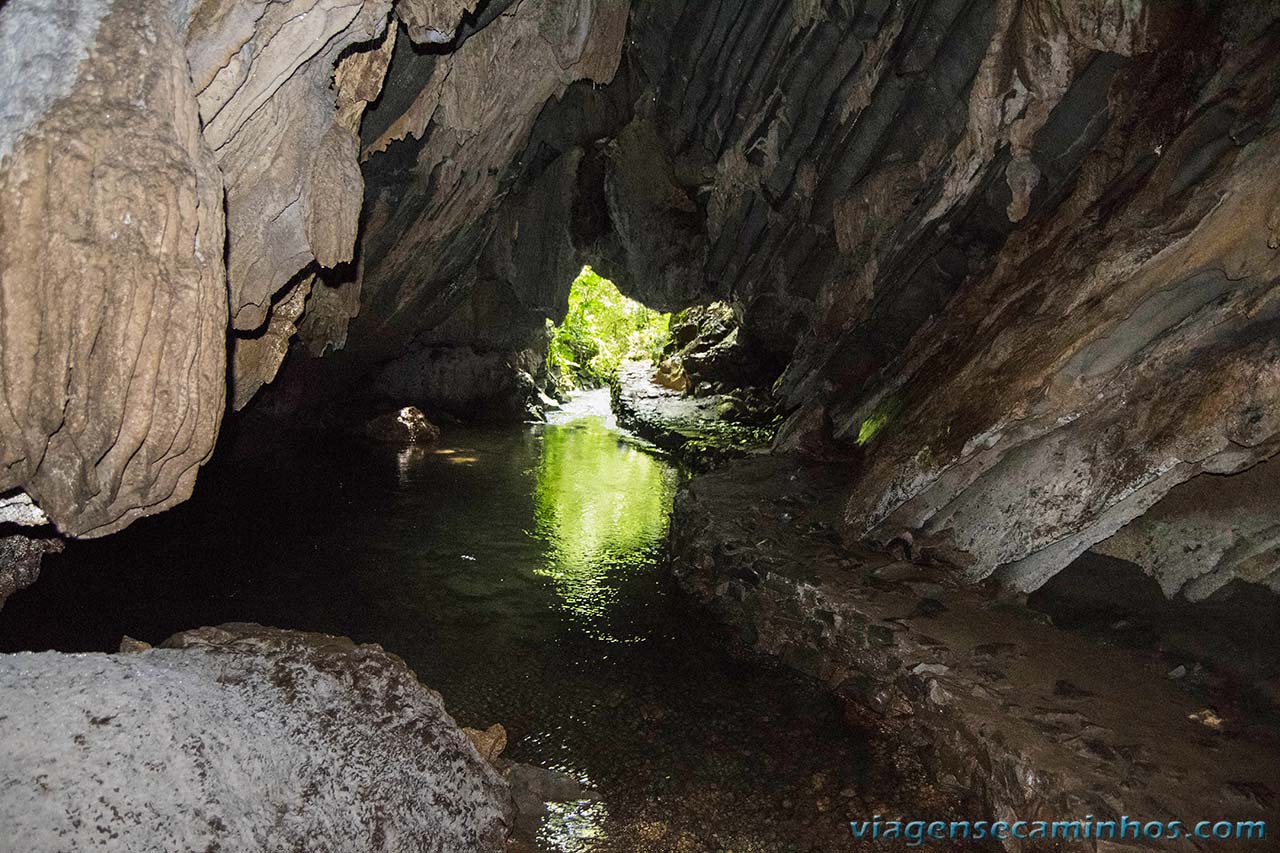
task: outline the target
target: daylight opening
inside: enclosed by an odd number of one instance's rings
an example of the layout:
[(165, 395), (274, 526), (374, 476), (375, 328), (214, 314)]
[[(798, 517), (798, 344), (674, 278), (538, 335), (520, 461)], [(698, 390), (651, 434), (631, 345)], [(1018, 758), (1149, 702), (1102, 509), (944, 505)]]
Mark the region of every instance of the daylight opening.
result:
[(607, 386), (616, 377), (619, 366), (628, 361), (658, 361), (670, 337), (670, 314), (657, 312), (623, 295), (611, 281), (600, 276), (589, 266), (584, 266), (571, 286), (568, 310), (563, 322), (558, 326), (547, 320), (550, 337), (547, 360), (548, 374), (557, 393), (565, 394), (574, 390)]

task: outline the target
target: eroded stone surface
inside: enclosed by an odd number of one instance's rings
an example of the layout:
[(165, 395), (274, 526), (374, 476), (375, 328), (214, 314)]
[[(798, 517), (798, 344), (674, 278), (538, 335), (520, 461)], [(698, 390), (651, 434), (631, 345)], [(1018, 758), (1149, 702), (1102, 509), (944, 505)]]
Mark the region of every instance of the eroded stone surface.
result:
[[(0, 206), (3, 381), (0, 385), (0, 493), (21, 487), (65, 535), (99, 536), (186, 499), (215, 442), (232, 378), (231, 404), (240, 409), (278, 370), (319, 268), (342, 267), (352, 260), (363, 195), (357, 136), (363, 110), (380, 92), (396, 36), (388, 27), (391, 0), (228, 0), (113, 2), (102, 0), (13, 0), (0, 11), (0, 37), (12, 85), (0, 97)], [(309, 336), (319, 350), (342, 345), (356, 295), (322, 275)], [(457, 2), (403, 3), (414, 38), (451, 39), (465, 8)]]
[(373, 418), (364, 424), (363, 432), (365, 436), (374, 440), (388, 443), (399, 444), (430, 445), (439, 441), (441, 433), (439, 429), (429, 421), (422, 411), (411, 405)]
[(62, 551), (64, 546), (61, 540), (54, 538), (36, 538), (21, 534), (0, 535), (0, 607), (2, 607), (9, 596), (33, 583), (38, 576), (43, 556), (47, 553), (57, 553)]
[(1154, 504), (1169, 488), (1202, 472), (1236, 472), (1275, 452), (1275, 363), (1270, 326), (1278, 273), (1273, 210), (1277, 170), (1274, 14), (1242, 3), (1195, 10), (1163, 4), (956, 3), (862, 4), (854, 8), (781, 4), (695, 4), (671, 0), (634, 17), (630, 56), (645, 94), (611, 154), (603, 184), (614, 231), (597, 240), (614, 262), (594, 264), (636, 297), (663, 300), (673, 295), (733, 295), (754, 348), (787, 350), (791, 363), (777, 391), (793, 418), (783, 433), (788, 449), (842, 442), (872, 460), (851, 479), (845, 531), (882, 543), (907, 532), (930, 543), (975, 580), (997, 571), (1012, 586), (1029, 590)]
[[(740, 461), (693, 480), (678, 494), (672, 529), (673, 570), (682, 586), (712, 607), (754, 647), (822, 680), (895, 744), (918, 744), (931, 776), (949, 790), (975, 793), (990, 819), (1054, 820), (1069, 816), (1228, 814), (1230, 819), (1274, 821), (1280, 812), (1280, 745), (1270, 720), (1221, 691), (1205, 695), (1170, 675), (1160, 657), (1106, 646), (1054, 627), (1015, 601), (1003, 602), (955, 581), (943, 567), (918, 565), (839, 545), (841, 494), (850, 472), (835, 467), (809, 468), (783, 456), (764, 460)], [(1195, 849), (1164, 842), (1144, 849)]]
[(618, 378), (611, 390), (613, 407), (620, 425), (672, 454), (690, 469), (706, 471), (731, 459), (766, 453), (772, 437), (772, 428), (737, 423), (722, 415), (726, 397), (717, 394), (701, 397), (690, 397), (657, 384), (652, 380), (656, 369), (650, 363), (628, 362), (621, 365)]
[(32, 0), (15, 0), (0, 10), (6, 33), (32, 55), (7, 56), (9, 78), (55, 74), (62, 94), (30, 121), (0, 165), (0, 399), (0, 492), (22, 488), (64, 533), (83, 536), (110, 533), (142, 515), (168, 508), (189, 496), (198, 469), (211, 452), (225, 404), (226, 302), (223, 250), (222, 176), (201, 131), (183, 40), (167, 2), (62, 4), (59, 21), (83, 14), (93, 36), (69, 54), (58, 30), (47, 26), (8, 30), (45, 8)]
[(1202, 474), (1174, 488), (1149, 511), (1092, 548), (1095, 552), (1132, 562), (1157, 579), (1167, 596), (1182, 595), (1194, 602), (1205, 599), (1237, 578), (1280, 592), (1280, 477), (1280, 463), (1274, 458), (1232, 476)]
[(350, 347), (385, 351), (442, 322), (466, 294), (473, 266), (492, 228), (490, 212), (504, 191), (499, 178), (526, 146), (531, 128), (545, 104), (580, 79), (604, 84), (613, 77), (621, 56), (629, 3), (619, 0), (560, 3), (549, 0), (527, 0), (508, 9), (443, 60), (416, 65), (406, 56), (406, 82), (418, 93), (363, 149), (364, 157), (385, 159), (369, 170), (374, 177), (368, 197), (359, 339), (348, 339)]
[(228, 625), (177, 634), (162, 647), (118, 655), (39, 653), (0, 656), (0, 708), (7, 732), (0, 749), (0, 804), (8, 843), (25, 850), (78, 849), (103, 844), (120, 849), (503, 850), (512, 812), (507, 782), (483, 759), (445, 711), (439, 694), (422, 686), (403, 662), (375, 646), (358, 646), (345, 639), (244, 625)]
[(232, 326), (241, 331), (257, 329), (267, 319), (272, 297), (313, 260), (329, 268), (352, 259), (364, 184), (356, 161), (358, 145), (354, 127), (371, 90), (375, 96), (389, 55), (379, 50), (353, 54), (343, 62), (349, 67), (335, 79), (335, 65), (350, 47), (383, 39), (392, 2), (346, 2), (342, 0), (292, 0), (286, 3), (234, 0), (207, 0), (196, 11), (189, 36), (192, 65), (204, 135), (225, 176), (228, 236), (227, 268)]
[[(294, 329), (309, 354), (351, 350), (341, 375), (366, 386), (374, 365), (412, 376), (420, 400), (449, 399), (451, 376), (494, 366), (490, 399), (537, 384), (542, 320), (562, 313), (572, 272), (588, 261), (632, 296), (664, 309), (725, 298), (742, 321), (736, 346), (783, 375), (774, 392), (789, 419), (779, 446), (870, 459), (850, 482), (845, 534), (882, 543), (908, 532), (977, 581), (991, 575), (1030, 590), (1192, 478), (1243, 471), (1277, 450), (1275, 321), (1277, 266), (1276, 10), (1266, 4), (1027, 0), (807, 3), (683, 0), (486, 3), (469, 13), (459, 0), (203, 0), (197, 3), (10, 0), (0, 12), (0, 33), (24, 73), (0, 103), (4, 321), (0, 491), (25, 490), (65, 534), (100, 535), (182, 500), (213, 445), (226, 395), (226, 327), (234, 329), (232, 404), (239, 407), (275, 375)], [(1183, 564), (1161, 580), (1169, 589), (1199, 589)], [(300, 281), (317, 274), (299, 319)]]

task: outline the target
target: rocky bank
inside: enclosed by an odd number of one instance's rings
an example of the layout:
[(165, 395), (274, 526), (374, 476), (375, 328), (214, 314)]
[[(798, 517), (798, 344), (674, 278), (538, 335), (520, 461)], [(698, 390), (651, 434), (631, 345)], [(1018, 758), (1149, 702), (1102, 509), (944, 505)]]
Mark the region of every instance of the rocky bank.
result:
[[(907, 542), (897, 543), (899, 557), (912, 554), (917, 562), (842, 544), (839, 532), (843, 472), (778, 456), (740, 461), (692, 480), (677, 497), (671, 544), (673, 572), (682, 587), (712, 608), (754, 650), (775, 656), (822, 681), (846, 702), (853, 717), (877, 730), (945, 792), (978, 798), (981, 813), (995, 820), (1118, 819), (1122, 814), (1168, 820), (1268, 820), (1280, 818), (1280, 743), (1273, 708), (1259, 708), (1224, 677), (1186, 678), (1162, 654), (1132, 651), (1063, 630), (1016, 598), (1002, 598), (959, 582), (940, 562), (926, 559)], [(1133, 843), (1133, 849), (1197, 849), (1186, 841)], [(1091, 840), (1066, 849), (1095, 849)]]

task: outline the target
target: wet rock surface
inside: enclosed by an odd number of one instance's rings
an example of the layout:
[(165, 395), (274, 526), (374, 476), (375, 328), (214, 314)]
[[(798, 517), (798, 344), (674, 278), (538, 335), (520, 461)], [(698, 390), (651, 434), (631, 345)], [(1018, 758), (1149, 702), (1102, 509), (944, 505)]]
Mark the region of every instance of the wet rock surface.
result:
[(733, 412), (734, 400), (729, 395), (713, 394), (701, 397), (688, 396), (654, 382), (655, 368), (651, 363), (632, 362), (622, 365), (612, 391), (613, 408), (620, 425), (672, 454), (692, 470), (708, 470), (728, 460), (767, 453), (772, 437), (772, 429), (729, 420), (726, 415)]
[(1183, 819), (1264, 819), (1274, 822), (1280, 812), (1280, 745), (1273, 717), (1211, 683), (1170, 677), (1170, 662), (1149, 650), (1119, 649), (1053, 626), (1044, 615), (957, 582), (945, 569), (842, 546), (838, 531), (846, 471), (802, 467), (792, 458), (739, 461), (693, 480), (677, 496), (671, 541), (673, 570), (681, 586), (709, 605), (753, 647), (821, 679), (889, 742), (918, 747), (917, 759), (929, 777), (945, 789), (972, 792), (988, 817), (1048, 821), (1073, 816), (1157, 815)]
[[(205, 0), (201, 1), (13, 0), (0, 8), (0, 33), (11, 86), (0, 103), (0, 228), (4, 233), (0, 280), (4, 295), (0, 493), (22, 488), (66, 536), (101, 536), (188, 499), (198, 470), (212, 454), (226, 404), (239, 411), (277, 374), (296, 334), (301, 352), (321, 354), (346, 346), (350, 319), (360, 312), (364, 266), (389, 267), (409, 291), (396, 294), (375, 271), (367, 300), (386, 310), (370, 324), (382, 356), (392, 355), (460, 304), (467, 288), (452, 288), (488, 237), (502, 169), (516, 156), (544, 102), (580, 78), (607, 82), (619, 62), (627, 3), (586, 4), (567, 11), (552, 3), (506, 4), (474, 17), (457, 0), (287, 0)], [(410, 134), (422, 139), (424, 193), (397, 219), (399, 200), (372, 191), (366, 234), (391, 219), (391, 244), (407, 233), (431, 247), (394, 252), (383, 242), (357, 254), (357, 230), (366, 201), (360, 134), (366, 106), (377, 100), (396, 55), (410, 57), (364, 156)], [(438, 296), (428, 285), (449, 280), (445, 314), (420, 310)], [(407, 319), (394, 336), (380, 324)]]
[[(549, 179), (575, 193), (571, 215), (539, 225), (543, 238), (572, 244), (628, 295), (664, 310), (731, 298), (746, 349), (787, 368), (776, 389), (794, 451), (817, 445), (829, 457), (861, 444), (875, 459), (849, 482), (844, 527), (853, 536), (886, 543), (906, 531), (931, 543), (976, 581), (995, 574), (1019, 590), (1031, 590), (1191, 478), (1236, 473), (1275, 453), (1275, 362), (1269, 328), (1275, 300), (1275, 10), (1250, 4), (936, 2), (835, 4), (661, 1), (634, 10), (621, 72), (608, 91), (567, 97), (546, 109), (511, 176), (518, 187)], [(514, 294), (528, 292), (529, 268), (508, 280)], [(1207, 564), (1200, 568), (1220, 579), (1230, 571)], [(1185, 562), (1168, 577), (1185, 584)]]
[[(969, 574), (1029, 591), (1146, 512), (1181, 482), (1241, 472), (1276, 453), (1276, 221), (1276, 10), (1253, 3), (1059, 2), (754, 3), (494, 2), (470, 12), (456, 0), (428, 2), (11, 0), (0, 9), (0, 33), (15, 82), (0, 105), (3, 343), (0, 490), (28, 493), (64, 535), (102, 536), (185, 500), (214, 446), (225, 407), (244, 408), (278, 372), (342, 395), (383, 369), (417, 378), (425, 403), (475, 376), (474, 397), (453, 402), (515, 412), (534, 398), (543, 321), (563, 315), (571, 275), (586, 260), (646, 304), (669, 311), (726, 299), (739, 326), (715, 346), (689, 356), (685, 379), (749, 353), (776, 375), (787, 449), (862, 444), (874, 460), (847, 484), (846, 532), (877, 543), (911, 532)], [(1201, 595), (1237, 576), (1269, 581), (1254, 553), (1271, 537), (1261, 522), (1214, 560), (1177, 560), (1138, 537), (1113, 545), (1175, 587)], [(1160, 529), (1184, 542), (1224, 520), (1206, 517)], [(330, 373), (295, 367), (301, 357), (351, 351)]]
[(409, 406), (376, 417), (365, 423), (362, 431), (365, 436), (376, 441), (392, 444), (413, 445), (432, 445), (439, 441), (441, 434), (439, 428), (429, 421), (424, 413), (415, 407)]
[(503, 850), (512, 809), (507, 784), (482, 758), (444, 710), (439, 694), (422, 686), (404, 663), (376, 646), (358, 646), (342, 638), (234, 624), (180, 633), (160, 647), (116, 655), (31, 653), (0, 656), (0, 709), (7, 733), (0, 747), (0, 806), (7, 843), (26, 850), (107, 848), (122, 849)]
[(532, 374), (538, 372), (545, 355), (545, 343), (543, 349), (515, 351), (464, 346), (430, 346), (415, 348), (384, 366), (377, 375), (375, 391), (386, 397), (410, 400), (429, 410), (445, 412), (456, 418), (474, 422), (518, 423), (536, 415), (539, 401), (538, 388)]

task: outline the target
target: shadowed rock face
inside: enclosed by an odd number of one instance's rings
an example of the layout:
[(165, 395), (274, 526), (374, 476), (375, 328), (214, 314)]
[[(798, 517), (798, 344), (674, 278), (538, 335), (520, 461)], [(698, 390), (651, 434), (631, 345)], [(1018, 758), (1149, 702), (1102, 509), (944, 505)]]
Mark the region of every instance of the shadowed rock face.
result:
[[(23, 78), (0, 106), (1, 253), (0, 495), (26, 492), (66, 535), (100, 535), (184, 499), (213, 445), (226, 399), (242, 408), (285, 362), (346, 349), (341, 375), (413, 393), (405, 403), (498, 407), (516, 414), (544, 345), (543, 321), (563, 314), (572, 273), (588, 261), (631, 295), (665, 310), (724, 298), (741, 318), (740, 345), (784, 373), (774, 391), (788, 419), (780, 448), (846, 447), (863, 461), (850, 483), (845, 535), (882, 542), (904, 534), (975, 579), (993, 575), (1029, 590), (1196, 476), (1239, 473), (1277, 449), (1274, 333), (1277, 266), (1277, 13), (1266, 4), (1100, 0), (885, 0), (577, 2), (376, 2), (221, 0), (133, 4), (64, 0), (11, 0), (0, 13), (4, 42), (22, 43)], [(1181, 588), (1209, 570), (1226, 583), (1234, 561), (1179, 565), (1164, 587)], [(456, 377), (478, 377), (460, 396)]]
[(0, 801), (8, 843), (19, 849), (74, 849), (101, 844), (107, 835), (119, 849), (503, 850), (512, 815), (508, 785), (479, 754), (445, 711), (439, 694), (422, 686), (402, 661), (374, 646), (358, 646), (345, 639), (248, 625), (228, 625), (178, 633), (161, 648), (115, 655), (42, 653), (0, 656), (0, 704), (7, 730), (0, 769), (5, 794)]

